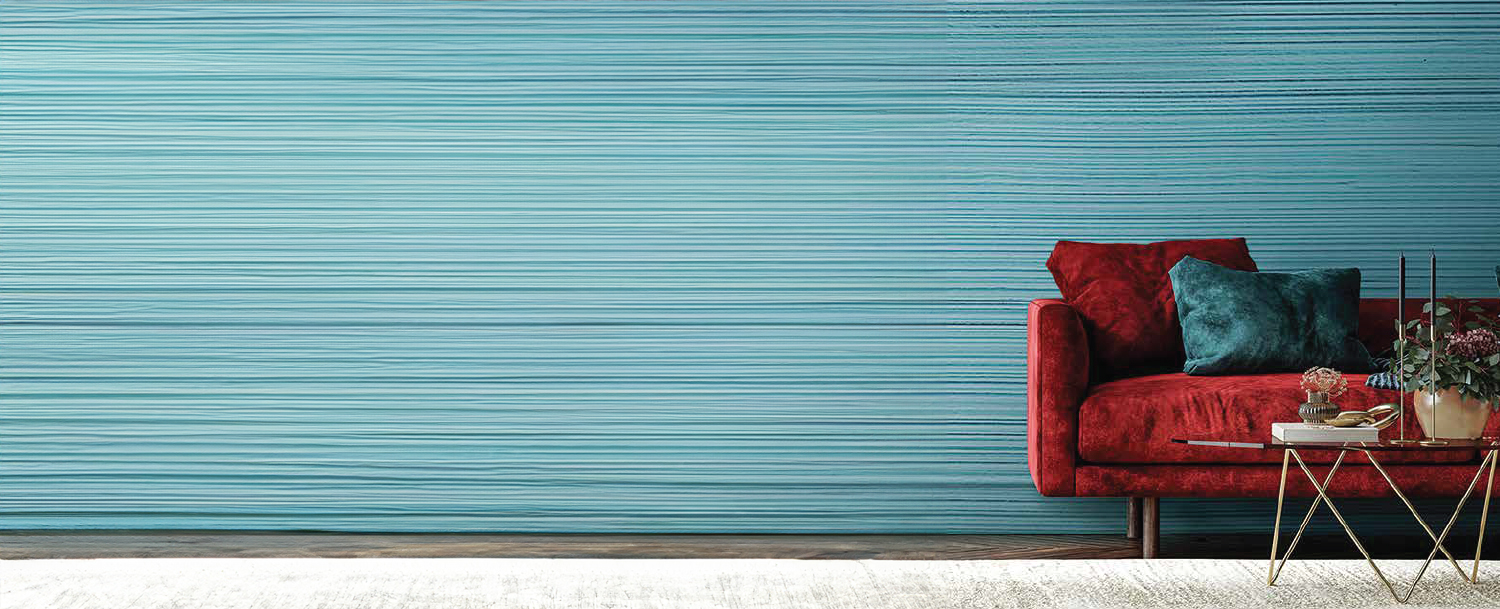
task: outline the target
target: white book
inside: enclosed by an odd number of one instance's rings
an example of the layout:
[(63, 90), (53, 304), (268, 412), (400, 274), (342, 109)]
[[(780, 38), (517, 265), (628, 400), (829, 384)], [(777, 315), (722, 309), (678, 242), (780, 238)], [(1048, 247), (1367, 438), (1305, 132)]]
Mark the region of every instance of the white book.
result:
[(1379, 429), (1367, 424), (1351, 427), (1337, 427), (1299, 422), (1287, 423), (1273, 423), (1272, 430), (1273, 438), (1285, 443), (1308, 442), (1316, 443), (1329, 442), (1379, 442)]

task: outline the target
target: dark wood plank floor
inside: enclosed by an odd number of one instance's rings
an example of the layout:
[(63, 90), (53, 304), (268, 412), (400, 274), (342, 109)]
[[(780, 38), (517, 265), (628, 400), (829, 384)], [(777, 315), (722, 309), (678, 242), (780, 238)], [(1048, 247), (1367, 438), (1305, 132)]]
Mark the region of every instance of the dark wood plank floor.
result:
[[(1121, 535), (780, 535), (386, 534), (190, 531), (4, 531), (0, 533), (0, 559), (161, 557), (470, 557), (581, 558), (751, 558), (919, 560), (932, 559), (1070, 559), (1139, 558), (1140, 544)], [(1269, 536), (1259, 535), (1162, 535), (1162, 558), (1268, 558)], [(1381, 558), (1424, 558), (1432, 543), (1425, 537), (1382, 536), (1363, 540), (1372, 553)], [(1360, 558), (1348, 539), (1342, 535), (1308, 535), (1298, 548), (1297, 558)], [(1472, 555), (1475, 537), (1455, 537), (1446, 545), (1459, 557)], [(1485, 555), (1500, 558), (1500, 543), (1487, 538)]]

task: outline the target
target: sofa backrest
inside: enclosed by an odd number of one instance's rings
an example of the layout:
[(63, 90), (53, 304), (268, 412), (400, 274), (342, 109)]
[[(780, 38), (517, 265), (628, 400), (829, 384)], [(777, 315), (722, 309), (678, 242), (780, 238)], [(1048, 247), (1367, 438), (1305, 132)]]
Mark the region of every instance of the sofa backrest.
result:
[[(1394, 321), (1396, 317), (1397, 298), (1365, 298), (1360, 301), (1359, 337), (1373, 355), (1380, 356), (1389, 351), (1396, 336)], [(1406, 314), (1404, 318), (1409, 321), (1422, 314), (1422, 309), (1427, 299), (1408, 297), (1405, 304)], [(1500, 298), (1479, 298), (1474, 300), (1493, 314), (1500, 311)]]

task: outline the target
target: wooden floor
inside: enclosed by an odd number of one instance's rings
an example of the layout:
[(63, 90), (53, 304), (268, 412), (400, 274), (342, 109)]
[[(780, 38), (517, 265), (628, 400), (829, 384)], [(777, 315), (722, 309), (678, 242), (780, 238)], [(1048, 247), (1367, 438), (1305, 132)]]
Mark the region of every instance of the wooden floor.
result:
[[(624, 558), (756, 558), (920, 560), (927, 559), (1084, 559), (1141, 557), (1139, 542), (1117, 535), (789, 535), (377, 534), (193, 531), (0, 531), (0, 559), (159, 557), (481, 557)], [(1266, 558), (1269, 554), (1268, 535), (1162, 535), (1162, 558)], [(1363, 540), (1372, 553), (1381, 558), (1423, 558), (1432, 546), (1427, 538), (1386, 536)], [(1301, 558), (1360, 558), (1344, 535), (1317, 535), (1304, 538), (1295, 555)], [(1445, 545), (1458, 556), (1472, 556), (1475, 538), (1455, 536)], [(1485, 556), (1500, 557), (1500, 542), (1487, 539)]]

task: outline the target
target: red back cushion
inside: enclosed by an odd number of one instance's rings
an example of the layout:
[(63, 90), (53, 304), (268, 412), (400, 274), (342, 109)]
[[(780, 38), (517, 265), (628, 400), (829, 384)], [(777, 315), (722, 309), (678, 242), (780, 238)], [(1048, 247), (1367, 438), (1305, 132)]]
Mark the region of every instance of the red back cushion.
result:
[(1147, 244), (1058, 242), (1046, 264), (1066, 301), (1078, 311), (1091, 338), (1091, 376), (1098, 380), (1158, 372), (1181, 371), (1185, 358), (1180, 327), (1168, 271), (1186, 255), (1236, 270), (1257, 271), (1244, 238), (1167, 241)]

